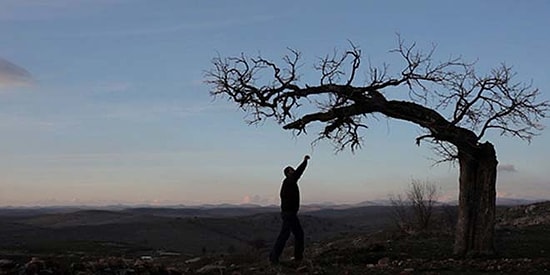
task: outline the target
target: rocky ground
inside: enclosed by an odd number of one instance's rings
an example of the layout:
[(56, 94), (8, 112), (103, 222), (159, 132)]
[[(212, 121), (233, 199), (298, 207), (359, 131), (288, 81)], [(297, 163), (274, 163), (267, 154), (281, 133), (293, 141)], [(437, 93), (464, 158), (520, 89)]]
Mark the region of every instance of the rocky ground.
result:
[(497, 219), (498, 227), (526, 227), (530, 226), (550, 224), (550, 202), (541, 202), (527, 205), (523, 205), (505, 208), (500, 210), (497, 215)]
[(291, 248), (286, 250), (281, 265), (271, 266), (267, 261), (268, 247), (252, 249), (246, 253), (225, 255), (179, 255), (170, 253), (141, 256), (117, 256), (107, 257), (83, 255), (29, 255), (12, 253), (8, 255), (0, 251), (0, 274), (186, 274), (385, 274), (550, 274), (550, 238), (548, 234), (550, 227), (550, 202), (499, 209), (496, 244), (499, 254), (492, 257), (479, 259), (461, 259), (453, 258), (451, 250), (453, 237), (450, 232), (441, 230), (421, 233), (405, 234), (389, 231), (382, 231), (366, 235), (359, 234), (345, 235), (329, 240), (309, 244), (306, 251), (307, 257), (302, 263), (295, 263), (290, 260)]

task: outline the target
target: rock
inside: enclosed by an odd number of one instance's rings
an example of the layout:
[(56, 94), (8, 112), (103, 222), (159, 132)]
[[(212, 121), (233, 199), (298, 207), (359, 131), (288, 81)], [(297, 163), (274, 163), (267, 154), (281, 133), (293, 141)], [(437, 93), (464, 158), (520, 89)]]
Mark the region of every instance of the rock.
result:
[(402, 275), (408, 275), (413, 273), (414, 272), (414, 268), (406, 268), (399, 274)]
[(297, 268), (296, 271), (300, 273), (306, 273), (308, 271), (308, 267), (306, 266), (301, 266)]
[(361, 244), (365, 241), (364, 238), (360, 237), (357, 238), (352, 241), (352, 245), (354, 246), (358, 246), (363, 245)]
[(33, 257), (29, 262), (25, 264), (25, 273), (28, 274), (37, 274), (45, 269), (45, 262), (36, 257)]
[(78, 271), (84, 271), (86, 270), (86, 266), (85, 268), (84, 264), (80, 263), (71, 263), (70, 266), (70, 270), (75, 273)]
[(525, 214), (529, 214), (534, 212), (536, 210), (537, 206), (535, 205), (531, 205), (527, 207), (524, 212)]
[(141, 256), (141, 260), (146, 261), (152, 261), (153, 260), (152, 256)]
[(157, 252), (159, 256), (179, 256), (182, 254), (177, 252), (164, 251), (163, 252), (162, 250)]
[(385, 267), (389, 265), (390, 261), (391, 260), (387, 257), (385, 257), (380, 259), (379, 258), (377, 265), (381, 267)]
[(0, 259), (0, 269), (10, 269), (16, 266), (15, 262), (11, 261), (13, 260), (5, 259)]
[(200, 257), (196, 257), (196, 258), (189, 259), (185, 261), (186, 264), (195, 263), (201, 260), (201, 259)]
[(166, 272), (170, 275), (179, 275), (184, 274), (176, 268), (172, 267), (168, 267), (167, 269), (166, 267)]
[(217, 265), (207, 265), (195, 271), (198, 273), (205, 273), (216, 270), (225, 270), (226, 268), (225, 266)]

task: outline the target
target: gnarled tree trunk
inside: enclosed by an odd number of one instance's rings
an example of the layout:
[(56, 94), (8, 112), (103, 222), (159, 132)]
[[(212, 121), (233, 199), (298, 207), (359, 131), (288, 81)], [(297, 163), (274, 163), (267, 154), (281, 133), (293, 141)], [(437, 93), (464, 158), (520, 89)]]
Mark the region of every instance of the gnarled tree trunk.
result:
[(454, 253), (459, 256), (477, 256), (490, 255), (494, 253), (494, 243), (493, 239), (494, 235), (495, 213), (496, 185), (496, 177), (497, 161), (495, 149), (491, 143), (487, 142), (478, 145), (475, 149), (470, 149), (458, 148), (458, 155), (460, 168), (459, 187), (459, 203), (458, 218), (454, 248)]

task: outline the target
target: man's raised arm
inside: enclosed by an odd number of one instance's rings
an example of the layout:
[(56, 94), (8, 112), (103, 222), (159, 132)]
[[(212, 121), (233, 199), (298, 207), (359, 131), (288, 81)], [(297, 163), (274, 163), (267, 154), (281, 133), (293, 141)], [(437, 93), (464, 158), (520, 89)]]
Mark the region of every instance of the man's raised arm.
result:
[(310, 156), (309, 155), (305, 155), (303, 160), (302, 162), (297, 168), (293, 174), (293, 177), (297, 180), (300, 178), (305, 170), (306, 166), (307, 168), (308, 161), (310, 158)]

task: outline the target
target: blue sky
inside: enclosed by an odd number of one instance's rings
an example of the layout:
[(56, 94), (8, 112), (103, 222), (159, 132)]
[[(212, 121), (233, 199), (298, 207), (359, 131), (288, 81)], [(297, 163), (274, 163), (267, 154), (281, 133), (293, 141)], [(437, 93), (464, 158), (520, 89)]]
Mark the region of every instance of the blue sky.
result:
[[(391, 69), (399, 70), (401, 63), (388, 51), (396, 46), (396, 33), (426, 49), (437, 43), (437, 56), (444, 59), (451, 55), (460, 55), (469, 60), (478, 60), (478, 71), (483, 72), (503, 62), (514, 66), (519, 80), (532, 81), (542, 92), (543, 99), (550, 99), (550, 53), (550, 1), (208, 1), (70, 0), (34, 1), (5, 0), (0, 2), (0, 198), (0, 205), (25, 205), (141, 203), (160, 204), (240, 203), (277, 204), (283, 166), (299, 163), (304, 154), (310, 154), (312, 159), (301, 183), (303, 202), (354, 202), (387, 198), (388, 194), (400, 192), (414, 179), (432, 181), (440, 186), (443, 199), (456, 199), (457, 167), (445, 164), (434, 167), (429, 146), (416, 147), (413, 140), (421, 131), (414, 125), (382, 118), (371, 123), (362, 149), (352, 155), (348, 150), (335, 155), (331, 143), (323, 142), (312, 148), (313, 135), (295, 137), (272, 122), (250, 127), (244, 121), (245, 114), (224, 99), (213, 100), (204, 81), (204, 71), (210, 69), (212, 57), (237, 55), (241, 52), (278, 59), (291, 47), (303, 53), (303, 82), (317, 83), (311, 62), (335, 49), (345, 49), (349, 39), (362, 49), (365, 59), (375, 64), (389, 63)], [(500, 165), (497, 190), (502, 197), (550, 198), (547, 157), (550, 153), (550, 134), (547, 129), (530, 143), (490, 134), (489, 139), (495, 144)]]

